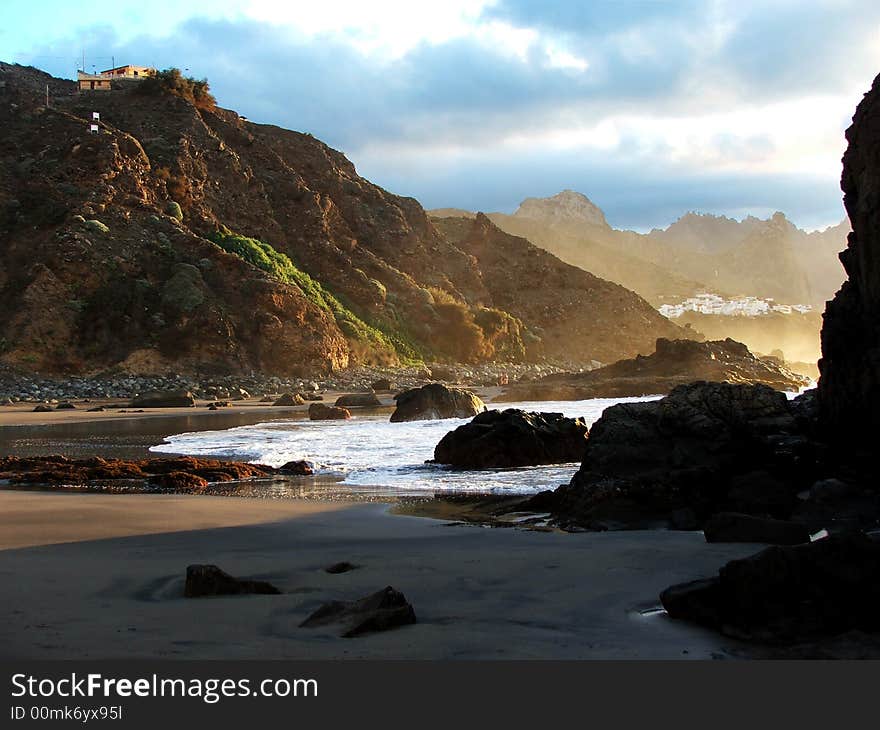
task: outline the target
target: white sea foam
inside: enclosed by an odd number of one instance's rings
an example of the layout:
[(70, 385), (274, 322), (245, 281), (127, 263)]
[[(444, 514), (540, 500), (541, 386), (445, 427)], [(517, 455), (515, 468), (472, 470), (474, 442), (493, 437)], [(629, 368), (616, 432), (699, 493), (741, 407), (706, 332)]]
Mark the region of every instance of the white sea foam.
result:
[[(314, 463), (319, 474), (338, 475), (353, 490), (388, 491), (405, 494), (445, 491), (489, 493), (533, 493), (568, 483), (579, 464), (571, 464), (488, 471), (454, 471), (424, 462), (432, 458), (434, 446), (446, 433), (471, 419), (390, 423), (386, 415), (358, 416), (349, 421), (280, 421), (215, 431), (192, 432), (169, 437), (151, 450), (155, 452), (227, 458), (279, 466), (290, 460), (304, 459)], [(660, 396), (576, 401), (499, 404), (491, 407), (499, 408), (514, 407), (532, 411), (559, 412), (571, 417), (583, 417), (590, 426), (598, 419), (604, 409), (616, 403), (654, 400)]]

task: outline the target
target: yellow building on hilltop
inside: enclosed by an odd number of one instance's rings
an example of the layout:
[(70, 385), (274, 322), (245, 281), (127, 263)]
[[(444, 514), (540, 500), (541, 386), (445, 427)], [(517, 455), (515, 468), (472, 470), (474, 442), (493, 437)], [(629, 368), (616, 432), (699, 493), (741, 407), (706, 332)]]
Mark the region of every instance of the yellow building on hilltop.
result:
[(145, 66), (138, 66), (129, 64), (105, 70), (96, 74), (89, 74), (82, 71), (77, 71), (77, 83), (80, 91), (111, 91), (111, 82), (115, 80), (141, 80), (155, 73), (155, 69)]

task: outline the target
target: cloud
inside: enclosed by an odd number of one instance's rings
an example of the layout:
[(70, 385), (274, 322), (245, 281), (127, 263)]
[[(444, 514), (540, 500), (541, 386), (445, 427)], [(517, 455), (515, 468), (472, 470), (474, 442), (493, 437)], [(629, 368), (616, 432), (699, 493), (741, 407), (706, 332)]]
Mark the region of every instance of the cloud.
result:
[[(255, 0), (240, 7), (243, 16), (192, 17), (160, 35), (146, 32), (133, 38), (105, 25), (75, 33), (75, 40), (116, 59), (189, 69), (191, 75), (208, 77), (218, 100), (252, 119), (309, 132), (347, 153), (363, 172), (383, 186), (421, 198), (427, 205), (510, 210), (523, 198), (575, 187), (596, 199), (617, 223), (641, 228), (664, 224), (689, 208), (723, 212), (783, 209), (807, 225), (830, 223), (841, 217), (838, 183), (844, 129), (859, 98), (880, 66), (880, 5), (852, 0), (801, 2), (710, 1), (528, 2), (521, 0), (472, 4), (459, 0), (431, 6), (434, 13), (421, 23), (414, 4), (391, 0), (377, 6), (331, 0), (310, 13), (269, 13), (275, 5)], [(33, 50), (47, 54), (59, 39)]]

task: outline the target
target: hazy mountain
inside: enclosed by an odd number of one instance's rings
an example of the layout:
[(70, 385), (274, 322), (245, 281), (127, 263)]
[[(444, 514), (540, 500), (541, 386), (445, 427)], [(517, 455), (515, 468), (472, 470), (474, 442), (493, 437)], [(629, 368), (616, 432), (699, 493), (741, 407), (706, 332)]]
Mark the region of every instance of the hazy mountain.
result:
[[(711, 292), (729, 296), (743, 295), (774, 299), (785, 304), (808, 304), (819, 307), (843, 282), (844, 273), (836, 254), (845, 247), (848, 221), (821, 232), (809, 233), (797, 228), (780, 212), (765, 220), (750, 216), (740, 221), (728, 217), (688, 212), (665, 229), (653, 229), (648, 235), (609, 227), (602, 210), (580, 192), (564, 191), (548, 198), (527, 198), (513, 215), (490, 212), (489, 216), (502, 230), (525, 237), (566, 261), (635, 290), (656, 305), (680, 301), (698, 293)], [(444, 211), (431, 211), (431, 215), (442, 216)]]

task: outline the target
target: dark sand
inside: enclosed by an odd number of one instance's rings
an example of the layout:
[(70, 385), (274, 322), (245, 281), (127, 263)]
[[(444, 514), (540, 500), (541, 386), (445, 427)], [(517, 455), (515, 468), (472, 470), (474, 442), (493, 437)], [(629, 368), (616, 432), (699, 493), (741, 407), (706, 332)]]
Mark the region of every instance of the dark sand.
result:
[[(659, 591), (670, 584), (714, 573), (723, 562), (755, 552), (756, 545), (706, 545), (701, 533), (654, 531), (574, 534), (448, 525), (442, 521), (388, 514), (388, 505), (256, 500), (186, 496), (68, 494), (0, 491), (0, 576), (5, 586), (0, 625), (0, 655), (4, 658), (88, 658), (113, 657), (240, 658), (704, 658), (729, 656), (742, 650), (732, 640), (655, 615), (639, 613), (656, 606)], [(388, 585), (403, 591), (415, 608), (419, 623), (398, 630), (352, 639), (339, 638), (331, 629), (301, 629), (297, 625), (324, 601), (360, 597)], [(283, 595), (182, 599), (186, 565), (197, 562), (216, 563), (232, 574), (271, 580), (284, 591)], [(346, 560), (363, 567), (340, 575), (326, 574), (323, 567)]]

